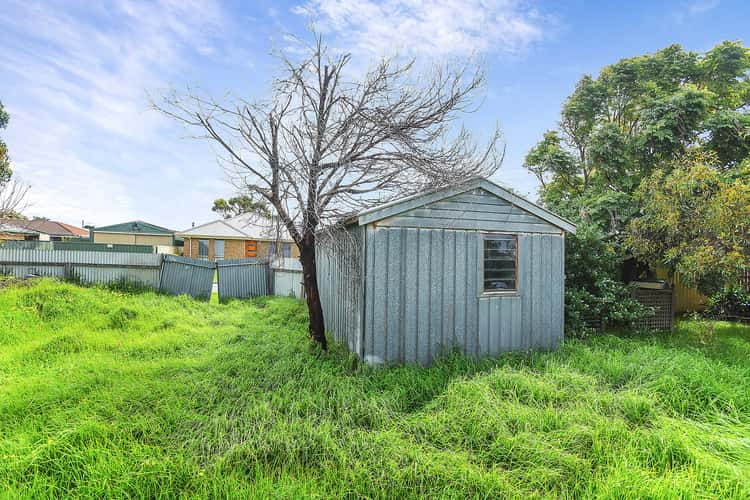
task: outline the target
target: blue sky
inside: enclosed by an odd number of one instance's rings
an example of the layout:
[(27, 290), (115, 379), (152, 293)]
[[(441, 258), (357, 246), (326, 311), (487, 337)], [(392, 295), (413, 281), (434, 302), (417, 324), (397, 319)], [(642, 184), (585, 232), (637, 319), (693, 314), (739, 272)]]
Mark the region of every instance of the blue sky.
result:
[(10, 126), (2, 134), (9, 147), (15, 171), (32, 185), (30, 213), (74, 223), (109, 224), (138, 218), (179, 230), (215, 218), (210, 209), (213, 199), (233, 193), (208, 143), (185, 138), (187, 132), (148, 108), (148, 94), (157, 95), (171, 85), (199, 87), (218, 96), (228, 92), (251, 98), (266, 96), (276, 64), (268, 51), (289, 46), (286, 34), (304, 35), (311, 18), (333, 46), (352, 52), (358, 65), (364, 68), (380, 54), (396, 51), (425, 60), (479, 56), (484, 62), (489, 80), (481, 109), (465, 120), (480, 141), (498, 121), (507, 141), (507, 159), (495, 179), (534, 199), (537, 184), (521, 167), (525, 153), (557, 119), (561, 103), (581, 77), (619, 59), (651, 52), (676, 42), (694, 51), (705, 51), (724, 39), (750, 41), (750, 2), (719, 0), (643, 2), (472, 0), (425, 1), (391, 0), (380, 3), (369, 0), (234, 1), (230, 2), (185, 0), (88, 2), (43, 2), (4, 0), (0, 13), (0, 98), (11, 116)]

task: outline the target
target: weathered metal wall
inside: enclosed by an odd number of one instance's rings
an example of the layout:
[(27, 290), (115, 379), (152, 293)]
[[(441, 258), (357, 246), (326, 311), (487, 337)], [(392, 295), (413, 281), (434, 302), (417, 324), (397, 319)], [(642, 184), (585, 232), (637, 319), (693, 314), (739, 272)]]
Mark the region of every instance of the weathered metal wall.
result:
[(158, 287), (161, 291), (176, 295), (187, 294), (197, 298), (208, 300), (211, 295), (216, 264), (213, 262), (169, 255), (163, 255), (164, 260), (162, 268), (160, 283)]
[(563, 339), (564, 247), (562, 234), (518, 233), (518, 292), (505, 295), (486, 295), (482, 293), (482, 233), (475, 231), (381, 227), (368, 225), (366, 230), (364, 357), (367, 362), (377, 363), (394, 361), (428, 363), (443, 350), (457, 345), (467, 355), (478, 356), (494, 355), (504, 351), (554, 347)]
[(482, 189), (477, 189), (422, 206), (379, 221), (377, 226), (476, 230), (559, 234), (561, 230), (539, 217), (516, 206)]
[(136, 282), (155, 288), (159, 287), (162, 256), (157, 254), (127, 253), (15, 248), (11, 246), (2, 246), (0, 250), (0, 273), (11, 274), (18, 278), (33, 276), (45, 276), (74, 279), (87, 283), (98, 283), (105, 284), (119, 281)]
[(153, 246), (147, 245), (115, 244), (94, 243), (88, 240), (50, 241), (21, 241), (0, 241), (0, 247), (35, 250), (45, 250), (49, 251), (56, 250), (83, 251), (133, 253), (140, 253), (151, 254), (156, 253)]
[(304, 288), (302, 283), (303, 275), (301, 270), (279, 269), (273, 269), (273, 294), (279, 296), (290, 296), (300, 299), (304, 298)]
[(218, 292), (220, 301), (232, 298), (246, 298), (266, 295), (270, 295), (269, 281), (270, 277), (269, 262), (265, 259), (250, 258), (246, 259), (238, 259), (224, 260), (216, 262), (218, 275)]
[(316, 265), (318, 273), (318, 282), (326, 327), (338, 340), (346, 343), (351, 351), (363, 355), (361, 321), (362, 317), (364, 288), (362, 284), (362, 241), (363, 227), (352, 227), (321, 238), (318, 242)]

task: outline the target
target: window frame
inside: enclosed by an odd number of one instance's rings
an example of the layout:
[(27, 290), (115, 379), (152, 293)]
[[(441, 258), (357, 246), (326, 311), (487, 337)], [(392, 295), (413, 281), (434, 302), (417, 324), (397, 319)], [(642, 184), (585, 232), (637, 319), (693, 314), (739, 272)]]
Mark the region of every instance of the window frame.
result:
[[(215, 239), (213, 240), (214, 252), (214, 260), (224, 260), (225, 251), (226, 247), (226, 240), (220, 239)], [(220, 244), (222, 250), (221, 255), (217, 255), (216, 248), (217, 250), (217, 243), (218, 243), (221, 242), (221, 246)]]
[[(484, 297), (501, 296), (516, 296), (520, 294), (521, 290), (520, 286), (518, 261), (519, 255), (519, 234), (507, 232), (480, 232), (480, 240), (479, 251), (481, 263), (479, 271), (479, 295)], [(512, 236), (515, 244), (514, 264), (515, 288), (511, 289), (489, 290), (485, 290), (485, 241), (490, 240), (495, 240), (508, 239), (507, 236)]]
[[(210, 239), (198, 239), (197, 252), (197, 258), (200, 259), (204, 259), (208, 260), (210, 255)], [(206, 242), (206, 254), (204, 255), (201, 254), (201, 242)]]

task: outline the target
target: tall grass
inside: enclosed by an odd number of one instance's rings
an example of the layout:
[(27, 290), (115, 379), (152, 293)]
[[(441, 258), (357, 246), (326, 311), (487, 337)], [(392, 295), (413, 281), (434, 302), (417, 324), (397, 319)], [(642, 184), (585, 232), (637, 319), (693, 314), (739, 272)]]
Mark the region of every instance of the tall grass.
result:
[(683, 322), (674, 334), (636, 337), (610, 336), (569, 342), (555, 353), (515, 354), (477, 362), (451, 353), (429, 369), (410, 366), (376, 369), (364, 366), (337, 344), (328, 355), (316, 352), (306, 340), (306, 312), (298, 302), (283, 298), (217, 304), (146, 293), (134, 294), (42, 281), (34, 285), (0, 289), (0, 489), (6, 497), (80, 496), (177, 497), (255, 496), (260, 497), (400, 497), (424, 495), (450, 497), (745, 497), (750, 496), (750, 328), (724, 323)]

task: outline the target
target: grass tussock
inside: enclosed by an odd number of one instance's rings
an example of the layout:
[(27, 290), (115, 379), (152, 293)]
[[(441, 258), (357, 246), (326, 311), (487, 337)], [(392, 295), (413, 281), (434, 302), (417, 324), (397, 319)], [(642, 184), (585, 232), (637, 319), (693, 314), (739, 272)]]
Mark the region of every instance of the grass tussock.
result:
[(0, 289), (0, 490), (10, 497), (80, 496), (165, 497), (191, 496), (324, 497), (535, 497), (749, 497), (750, 488), (750, 328), (726, 323), (684, 322), (670, 335), (624, 337), (611, 335), (567, 343), (560, 351), (476, 361), (450, 353), (429, 369), (411, 366), (376, 369), (364, 366), (337, 344), (327, 355), (315, 351), (306, 340), (305, 306), (288, 298), (267, 298), (218, 305), (151, 293), (84, 288), (44, 280), (32, 286), (11, 286)]

